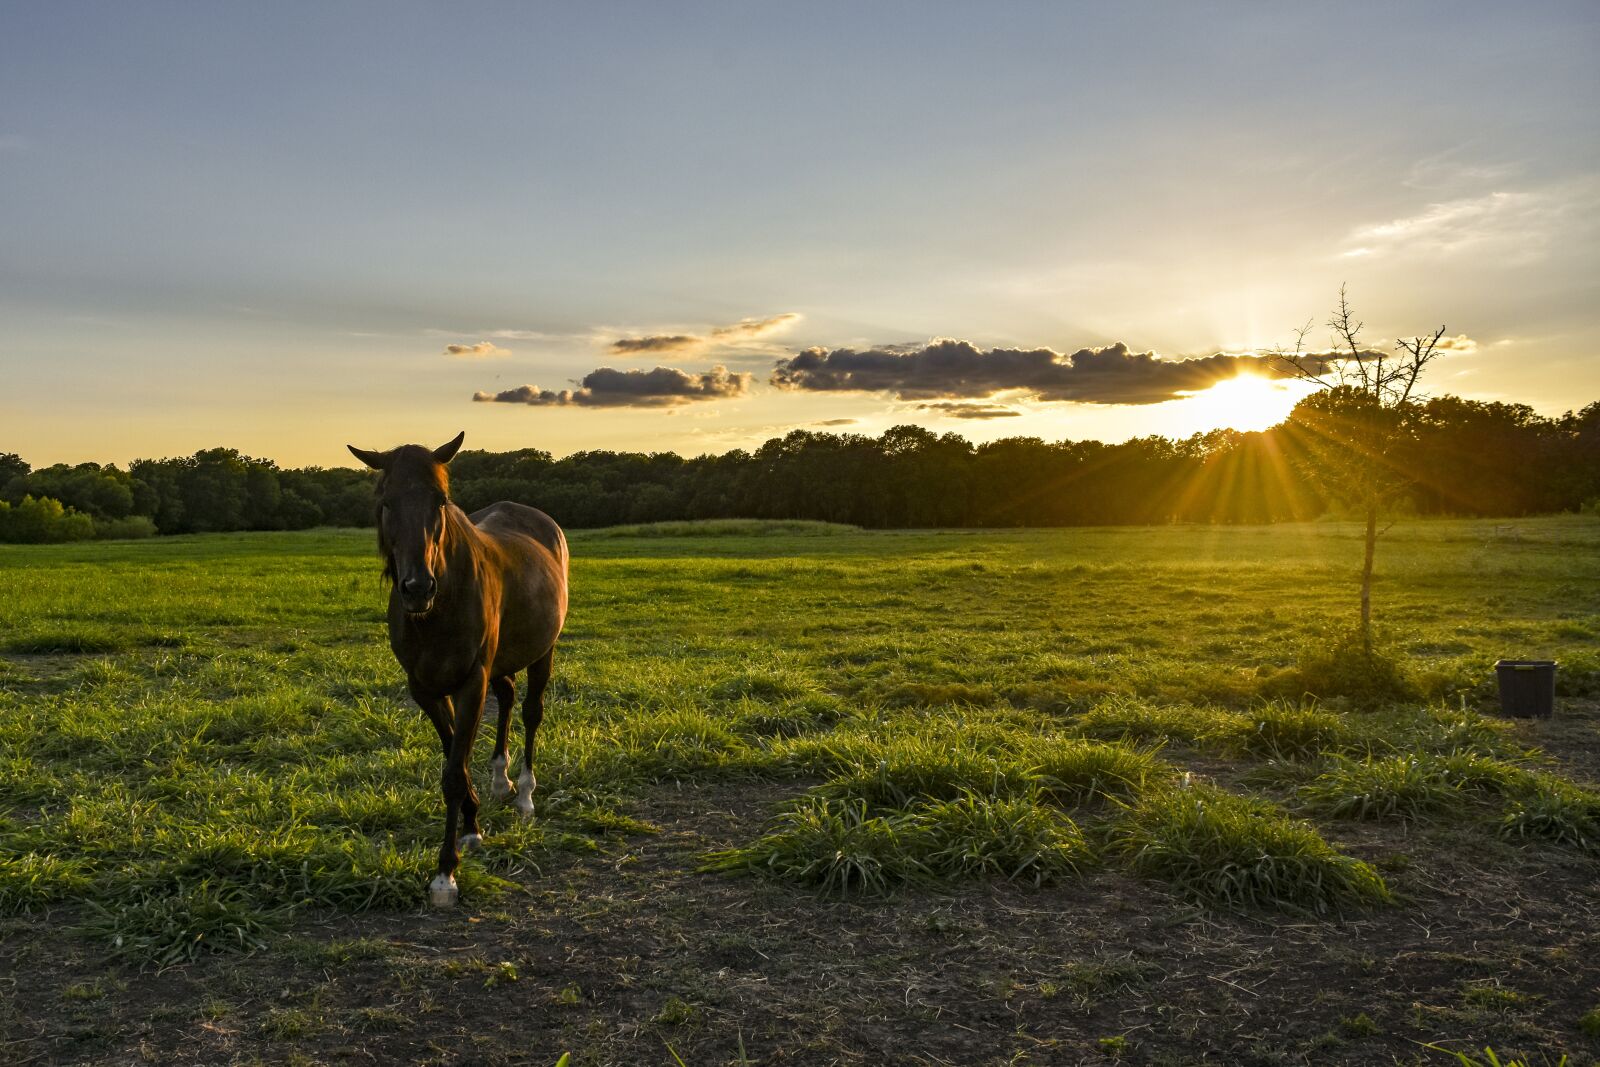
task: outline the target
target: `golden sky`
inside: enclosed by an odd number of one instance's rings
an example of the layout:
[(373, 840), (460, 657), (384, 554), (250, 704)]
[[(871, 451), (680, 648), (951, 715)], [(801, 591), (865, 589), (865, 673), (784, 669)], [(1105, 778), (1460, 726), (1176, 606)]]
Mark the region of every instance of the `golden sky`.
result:
[(1302, 394), (1257, 357), (1349, 291), (1373, 348), (1447, 324), (1452, 347), (1425, 384), (1431, 392), (1527, 403), (1550, 415), (1600, 399), (1598, 258), (1600, 7), (1591, 4), (1201, 5), (1099, 9), (1080, 5), (670, 5), (471, 8), (351, 3), (326, 10), (109, 4), (15, 8), (0, 50), (0, 448), (41, 463), (181, 454), (223, 444), (288, 464), (348, 464), (343, 445), (445, 440), (464, 428), (469, 448), (729, 450), (798, 428), (874, 433), (904, 421), (981, 440), (1014, 435), (1106, 439), (1271, 424)]

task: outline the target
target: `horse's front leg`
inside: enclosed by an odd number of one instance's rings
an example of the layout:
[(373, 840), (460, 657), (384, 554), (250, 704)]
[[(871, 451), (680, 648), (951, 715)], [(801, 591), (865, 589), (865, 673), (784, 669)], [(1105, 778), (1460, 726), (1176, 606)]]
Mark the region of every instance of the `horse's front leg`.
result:
[(408, 681), (409, 690), (413, 699), (429, 718), (438, 733), (443, 754), (447, 760), (451, 752), (454, 723), (454, 716), (450, 697), (430, 697), (413, 681)]
[(444, 839), (440, 849), (438, 872), (430, 887), (430, 899), (435, 906), (451, 906), (457, 901), (459, 891), (453, 875), (460, 861), (457, 832), (459, 815), (464, 831), (459, 844), (470, 849), (482, 842), (477, 819), (478, 797), (472, 785), (469, 769), (470, 756), (483, 710), (488, 682), (486, 668), (477, 666), (453, 698), (455, 721), (449, 752), (445, 759), (442, 781), (446, 810)]

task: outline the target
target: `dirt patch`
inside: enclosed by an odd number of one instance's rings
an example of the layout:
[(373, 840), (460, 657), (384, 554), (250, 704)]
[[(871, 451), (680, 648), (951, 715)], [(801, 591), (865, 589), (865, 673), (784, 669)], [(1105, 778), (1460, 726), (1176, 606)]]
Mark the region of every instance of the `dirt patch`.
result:
[(1558, 698), (1552, 718), (1515, 720), (1517, 737), (1527, 745), (1539, 748), (1554, 758), (1561, 774), (1593, 784), (1600, 784), (1600, 701)]
[(907, 891), (887, 901), (834, 901), (768, 881), (695, 873), (699, 854), (750, 839), (791, 785), (656, 788), (636, 813), (661, 828), (587, 856), (552, 859), (517, 892), (453, 911), (309, 918), (268, 953), (210, 958), (155, 974), (108, 964), (100, 947), (61, 932), (72, 916), (12, 921), (0, 948), (3, 1042), (9, 1063), (160, 1062), (552, 1063), (566, 1050), (577, 1064), (718, 1063), (799, 1064), (1352, 1063), (1449, 1061), (1419, 1044), (1573, 1053), (1583, 1063), (1600, 1053), (1576, 1022), (1600, 997), (1600, 883), (1594, 862), (1491, 842), (1472, 850), (1439, 827), (1396, 840), (1392, 832), (1352, 827), (1338, 845), (1383, 866), (1405, 904), (1334, 921), (1222, 913), (1198, 908), (1155, 885), (1104, 870), (1055, 889), (988, 884), (947, 892)]
[(6, 652), (0, 659), (0, 684), (7, 684), (43, 687), (50, 687), (64, 682), (84, 661), (90, 654), (84, 653), (34, 653)]

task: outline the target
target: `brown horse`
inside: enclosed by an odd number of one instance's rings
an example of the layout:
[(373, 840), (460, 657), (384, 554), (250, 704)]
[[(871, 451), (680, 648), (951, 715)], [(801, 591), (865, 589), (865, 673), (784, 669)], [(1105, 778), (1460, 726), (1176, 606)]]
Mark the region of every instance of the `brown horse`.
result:
[[(531, 507), (502, 500), (468, 516), (450, 500), (446, 467), (464, 440), (464, 432), (436, 450), (409, 444), (380, 453), (347, 446), (360, 461), (382, 473), (377, 483), (379, 549), (392, 587), (387, 610), (390, 646), (405, 672), (410, 694), (436, 726), (444, 754), (442, 788), (446, 806), (445, 833), (429, 898), (438, 906), (454, 905), (459, 893), (454, 876), (462, 850), (481, 846), (478, 797), (471, 783), (469, 760), (489, 688), (494, 689), (499, 713), (493, 765), (493, 792), (499, 797), (514, 794), (522, 815), (532, 816), (535, 781), (532, 764), (535, 735), (543, 716), (543, 697), (568, 604), (568, 551), (562, 530), (549, 516)], [(506, 774), (510, 711), (515, 701), (514, 675), (528, 669), (524, 707), (524, 765), (514, 788)], [(466, 830), (458, 840), (458, 814)]]

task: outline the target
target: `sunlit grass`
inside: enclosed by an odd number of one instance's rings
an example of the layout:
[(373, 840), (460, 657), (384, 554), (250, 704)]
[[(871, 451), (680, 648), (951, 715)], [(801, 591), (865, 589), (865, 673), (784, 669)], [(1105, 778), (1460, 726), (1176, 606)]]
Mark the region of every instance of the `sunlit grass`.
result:
[(1164, 880), (1199, 899), (1230, 907), (1288, 907), (1320, 914), (1351, 907), (1382, 903), (1391, 899), (1387, 886), (1371, 866), (1339, 853), (1310, 825), (1290, 819), (1271, 805), (1205, 787), (1159, 791), (1149, 796), (1113, 830), (1111, 848), (1137, 873)]
[[(774, 820), (715, 864), (852, 894), (1007, 879), (1043, 884), (1122, 867), (1214, 904), (1332, 910), (1385, 900), (1382, 882), (1321, 835), (1344, 818), (1454, 820), (1527, 847), (1593, 850), (1600, 831), (1596, 794), (1529, 761), (1502, 724), (1471, 709), (1493, 702), (1492, 661), (1534, 653), (1562, 660), (1562, 694), (1600, 691), (1593, 635), (1600, 631), (1600, 523), (1560, 519), (1523, 523), (1524, 541), (1486, 556), (1475, 523), (1430, 523), (1391, 531), (1380, 568), (1379, 605), (1433, 696), (1359, 712), (1345, 699), (1276, 692), (1303, 646), (1349, 612), (1358, 544), (1350, 527), (891, 533), (719, 530), (697, 536), (574, 535), (574, 604), (538, 749), (538, 820), (522, 823), (503, 805), (485, 808), (486, 850), (468, 857), (461, 876), (467, 906), (557, 862), (654, 829), (645, 806), (652, 790), (765, 783), (790, 798), (766, 811)], [(0, 912), (55, 915), (136, 960), (168, 962), (202, 951), (250, 948), (305, 909), (420, 908), (439, 833), (437, 739), (408, 697), (382, 632), (382, 588), (368, 533), (318, 532), (0, 549), (8, 610), (0, 621)], [(1230, 793), (1184, 777), (1199, 765), (1238, 768)]]

